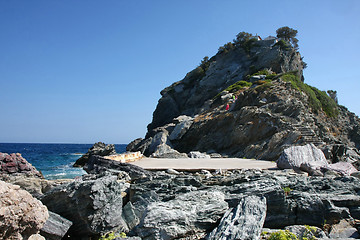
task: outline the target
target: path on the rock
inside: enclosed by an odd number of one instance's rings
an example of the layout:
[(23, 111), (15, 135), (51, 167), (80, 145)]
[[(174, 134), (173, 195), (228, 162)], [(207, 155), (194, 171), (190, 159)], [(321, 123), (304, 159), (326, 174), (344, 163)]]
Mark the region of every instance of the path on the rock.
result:
[(163, 158), (143, 158), (139, 160), (130, 163), (148, 170), (164, 170), (168, 169), (183, 170), (200, 170), (202, 169), (209, 170), (224, 169), (222, 170), (247, 169), (276, 169), (276, 164), (275, 162), (260, 160), (251, 159), (233, 158), (181, 158), (177, 159)]

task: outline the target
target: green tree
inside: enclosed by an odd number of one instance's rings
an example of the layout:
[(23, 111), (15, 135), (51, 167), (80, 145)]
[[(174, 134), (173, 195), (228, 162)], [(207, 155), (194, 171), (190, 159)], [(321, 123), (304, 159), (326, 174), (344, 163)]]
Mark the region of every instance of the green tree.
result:
[(240, 32), (240, 33), (236, 35), (236, 39), (234, 39), (234, 42), (235, 46), (241, 46), (245, 43), (249, 41), (253, 36), (251, 33), (244, 32)]
[(283, 27), (282, 27), (276, 30), (277, 36), (277, 37), (285, 40), (286, 41), (290, 42), (293, 46), (293, 47), (297, 49), (298, 47), (298, 40), (296, 37), (298, 31), (287, 26)]
[(210, 64), (209, 57), (207, 56), (205, 56), (202, 61), (201, 60), (200, 67), (205, 71), (207, 71), (208, 67), (209, 69)]
[(337, 103), (338, 103), (337, 92), (338, 91), (332, 90), (328, 90), (327, 92), (330, 97)]

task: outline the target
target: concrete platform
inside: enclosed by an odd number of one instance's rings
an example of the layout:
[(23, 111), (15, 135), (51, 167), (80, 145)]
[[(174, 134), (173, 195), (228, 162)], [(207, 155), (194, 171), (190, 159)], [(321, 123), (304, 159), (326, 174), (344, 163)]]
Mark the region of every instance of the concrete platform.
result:
[(260, 160), (251, 159), (231, 158), (213, 158), (209, 159), (201, 158), (181, 158), (177, 159), (161, 158), (144, 158), (130, 163), (138, 166), (148, 170), (159, 170), (174, 169), (180, 171), (194, 171), (203, 169), (208, 170), (215, 170), (220, 169), (224, 170), (245, 169), (277, 169), (275, 162)]

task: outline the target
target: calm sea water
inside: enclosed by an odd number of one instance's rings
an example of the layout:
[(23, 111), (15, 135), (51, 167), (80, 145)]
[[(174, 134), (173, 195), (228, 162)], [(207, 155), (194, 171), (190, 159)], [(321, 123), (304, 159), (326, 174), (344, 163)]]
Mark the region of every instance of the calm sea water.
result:
[[(54, 179), (73, 178), (85, 174), (85, 171), (80, 168), (76, 168), (72, 167), (76, 160), (81, 157), (81, 155), (87, 152), (89, 148), (91, 148), (92, 144), (48, 144), (26, 143), (0, 143), (0, 152), (7, 153), (21, 153), (23, 157), (35, 167), (42, 172), (46, 179)], [(118, 154), (126, 151), (126, 144), (115, 144), (115, 147)]]

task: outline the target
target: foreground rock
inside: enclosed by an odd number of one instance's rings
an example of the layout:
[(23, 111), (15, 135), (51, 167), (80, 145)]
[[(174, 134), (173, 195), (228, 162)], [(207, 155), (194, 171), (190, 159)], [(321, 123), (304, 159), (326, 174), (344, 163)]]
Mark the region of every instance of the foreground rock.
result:
[(123, 174), (121, 173), (126, 172), (129, 176), (131, 180), (137, 180), (135, 179), (145, 178), (150, 176), (154, 174), (144, 169), (128, 163), (123, 163), (119, 161), (115, 161), (99, 156), (91, 156), (88, 161), (86, 165), (85, 164), (84, 169), (87, 173), (94, 174), (101, 174), (105, 172), (110, 172), (118, 174)]
[(68, 232), (69, 235), (75, 238), (88, 237), (98, 237), (106, 232), (118, 230), (123, 231), (127, 231), (127, 226), (122, 217), (122, 208), (123, 202), (122, 198), (127, 187), (126, 183), (118, 182), (116, 176), (104, 174), (105, 175), (85, 175), (71, 183), (60, 186), (53, 189), (42, 198), (42, 202), (52, 211), (73, 222)]
[(22, 174), (27, 176), (31, 176), (43, 178), (43, 175), (24, 158), (22, 157), (20, 153), (15, 153), (9, 154), (0, 152), (0, 174)]
[(321, 166), (325, 166), (329, 164), (328, 163), (323, 152), (312, 144), (307, 144), (309, 145), (301, 146), (293, 146), (286, 149), (283, 152), (277, 161), (277, 166), (282, 169), (295, 169), (300, 170), (302, 164), (306, 163), (309, 164)]
[(42, 236), (46, 237), (47, 240), (61, 240), (65, 235), (73, 223), (57, 214), (50, 211), (49, 212), (49, 217), (42, 228), (40, 232)]
[(227, 211), (221, 220), (218, 227), (213, 230), (207, 238), (209, 240), (221, 240), (244, 239), (260, 239), (261, 230), (262, 230), (266, 215), (266, 199), (254, 196), (249, 196), (242, 199), (237, 207)]
[(74, 167), (80, 167), (84, 166), (90, 157), (94, 155), (103, 156), (115, 155), (116, 154), (115, 145), (113, 144), (106, 145), (105, 143), (101, 142), (96, 142), (88, 151), (88, 152), (81, 157), (75, 162)]
[(212, 228), (217, 221), (218, 221), (228, 208), (228, 204), (224, 200), (224, 194), (216, 191), (195, 191), (176, 196), (175, 199), (165, 202), (155, 202), (148, 205), (145, 211), (143, 218), (136, 230), (139, 236), (147, 240), (154, 239), (171, 239), (185, 237), (192, 233), (196, 232), (198, 234), (204, 233)]
[(42, 195), (53, 188), (54, 187), (59, 186), (65, 183), (71, 182), (74, 180), (70, 179), (66, 179), (48, 180), (43, 178), (28, 176), (21, 174), (3, 174), (1, 175), (0, 176), (0, 180), (17, 185), (18, 185), (23, 189), (27, 191), (33, 196), (37, 198), (41, 198)]
[(21, 190), (19, 186), (0, 181), (0, 239), (26, 239), (32, 235), (38, 233), (45, 223), (49, 216), (47, 208), (38, 200), (32, 197), (28, 192)]
[(297, 171), (301, 170), (307, 172), (311, 175), (322, 176), (330, 172), (334, 174), (346, 175), (350, 175), (358, 171), (350, 162), (338, 162), (333, 164), (329, 164), (323, 152), (312, 144), (308, 144), (304, 146), (293, 146), (285, 149), (277, 161), (277, 166), (281, 169), (293, 169)]
[[(346, 176), (342, 177), (308, 177), (297, 173), (288, 174), (289, 171), (268, 171), (251, 170), (245, 171), (224, 172), (220, 175), (215, 174), (209, 177), (206, 173), (188, 174), (166, 174), (160, 172), (149, 177), (136, 180), (131, 184), (129, 201), (126, 206), (129, 220), (135, 228), (135, 233), (142, 237), (152, 239), (150, 235), (161, 236), (157, 239), (169, 239), (165, 236), (197, 237), (204, 237), (205, 233), (212, 231), (211, 227), (201, 229), (194, 227), (192, 232), (187, 230), (190, 225), (184, 224), (183, 220), (176, 222), (171, 214), (188, 208), (180, 204), (173, 213), (173, 203), (185, 196), (189, 199), (191, 194), (204, 191), (213, 192), (220, 192), (224, 194), (224, 199), (228, 204), (230, 208), (236, 209), (239, 205), (244, 206), (243, 199), (251, 195), (260, 198), (266, 197), (266, 215), (264, 223), (264, 228), (279, 229), (294, 225), (305, 225), (322, 227), (324, 223), (333, 224), (343, 219), (353, 218), (357, 220), (360, 216), (360, 198), (358, 194), (360, 183), (358, 178)], [(213, 231), (220, 233), (226, 224), (220, 222), (219, 229)], [(235, 217), (239, 208), (228, 214)], [(179, 219), (186, 219), (179, 213)], [(170, 230), (164, 230), (164, 226), (166, 226)], [(191, 204), (197, 207), (197, 202)], [(251, 209), (256, 211), (256, 206)], [(234, 223), (235, 227), (241, 228)], [(235, 228), (233, 234), (237, 233)]]

